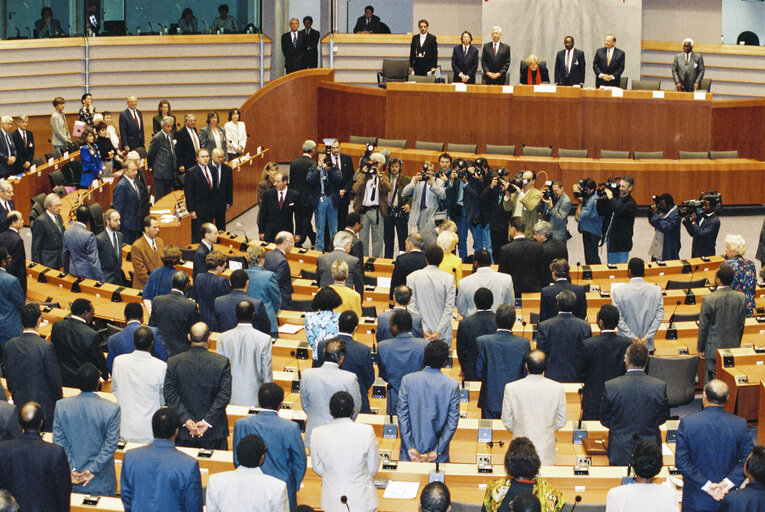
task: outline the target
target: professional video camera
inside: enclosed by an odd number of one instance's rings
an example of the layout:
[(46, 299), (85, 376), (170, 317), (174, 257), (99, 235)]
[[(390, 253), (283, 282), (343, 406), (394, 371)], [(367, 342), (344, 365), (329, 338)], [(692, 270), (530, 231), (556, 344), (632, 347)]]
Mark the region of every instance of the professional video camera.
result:
[(720, 193), (716, 191), (703, 192), (699, 195), (699, 199), (695, 200), (690, 200), (684, 201), (677, 206), (681, 217), (688, 217), (695, 213), (698, 216), (703, 215), (702, 207), (705, 199), (710, 200), (714, 213), (719, 215), (722, 210), (722, 197)]
[(619, 191), (620, 185), (621, 177), (610, 177), (604, 182), (598, 183), (597, 193), (599, 197), (605, 196), (605, 189), (609, 188), (616, 197)]
[(374, 143), (369, 143), (366, 145), (366, 149), (360, 160), (360, 165), (362, 169), (367, 168), (364, 172), (369, 173), (376, 173), (376, 169), (373, 169), (374, 163), (370, 158), (376, 147)]
[(577, 184), (578, 186), (578, 190), (574, 191), (573, 195), (575, 196), (573, 197), (580, 200), (585, 198), (588, 197), (585, 191), (586, 189), (586, 184), (587, 180), (585, 179), (580, 179)]
[(545, 183), (545, 187), (542, 192), (544, 201), (545, 200), (550, 200), (554, 198), (554, 194), (552, 190), (552, 181), (548, 180)]

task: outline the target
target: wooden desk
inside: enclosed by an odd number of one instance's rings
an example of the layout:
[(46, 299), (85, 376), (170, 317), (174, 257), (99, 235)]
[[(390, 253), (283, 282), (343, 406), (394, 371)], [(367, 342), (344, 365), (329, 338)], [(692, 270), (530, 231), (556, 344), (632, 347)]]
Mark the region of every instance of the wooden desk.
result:
[[(725, 407), (728, 412), (734, 413), (751, 421), (757, 420), (760, 410), (760, 393), (761, 383), (765, 381), (765, 353), (758, 353), (752, 348), (735, 348), (733, 349), (719, 349), (717, 356), (717, 377), (725, 382), (729, 388), (729, 395)], [(726, 366), (725, 362), (726, 358), (732, 358), (734, 366)], [(763, 347), (764, 343), (756, 346)]]
[(42, 193), (47, 193), (51, 192), (50, 182), (48, 178), (49, 174), (64, 167), (69, 162), (75, 160), (79, 160), (79, 150), (69, 154), (67, 158), (62, 157), (55, 160), (52, 165), (46, 162), (36, 168), (34, 172), (30, 171), (26, 172), (18, 178), (9, 178), (9, 182), (12, 184), (14, 195), (13, 199), (17, 209), (23, 213), (28, 222), (28, 213), (31, 209), (32, 203), (32, 198)]

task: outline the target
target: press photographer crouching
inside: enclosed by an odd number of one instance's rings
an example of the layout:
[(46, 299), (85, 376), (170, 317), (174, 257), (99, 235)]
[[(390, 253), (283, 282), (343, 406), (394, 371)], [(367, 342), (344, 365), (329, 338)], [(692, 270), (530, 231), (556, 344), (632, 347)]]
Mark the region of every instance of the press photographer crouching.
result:
[(649, 250), (652, 261), (662, 261), (679, 259), (679, 251), (681, 246), (680, 233), (680, 214), (672, 196), (667, 193), (657, 196), (653, 196), (653, 201), (648, 210), (648, 216), (649, 222), (655, 229), (655, 235)]
[(384, 232), (385, 258), (393, 259), (394, 251), (394, 242), (397, 237), (399, 251), (405, 251), (405, 243), (408, 233), (408, 223), (412, 200), (411, 196), (403, 196), (402, 193), (405, 187), (411, 182), (411, 178), (402, 173), (403, 163), (400, 159), (394, 158), (389, 161), (387, 166), (390, 185), (390, 191), (387, 195), (389, 214), (384, 219)]
[(362, 227), (358, 235), (363, 244), (365, 257), (382, 257), (384, 253), (383, 249), (384, 231), (384, 219), (388, 214), (388, 206), (387, 197), (390, 190), (390, 184), (387, 176), (380, 173), (385, 164), (385, 158), (380, 152), (374, 152), (367, 158), (362, 158), (360, 165), (360, 171), (357, 176), (352, 189), (354, 196), (354, 211), (360, 214), (362, 218)]
[(601, 262), (598, 252), (598, 247), (602, 232), (603, 217), (598, 213), (596, 205), (598, 197), (596, 193), (597, 186), (595, 181), (591, 178), (580, 180), (578, 184), (574, 184), (573, 189), (574, 198), (579, 201), (575, 215), (575, 218), (578, 224), (578, 231), (582, 234), (585, 262), (586, 265), (600, 264)]
[(720, 193), (713, 192), (708, 195), (702, 194), (702, 200), (684, 201), (680, 206), (680, 214), (683, 218), (682, 223), (693, 240), (691, 257), (707, 257), (715, 254), (716, 241), (720, 228), (720, 222), (718, 214), (722, 206)]

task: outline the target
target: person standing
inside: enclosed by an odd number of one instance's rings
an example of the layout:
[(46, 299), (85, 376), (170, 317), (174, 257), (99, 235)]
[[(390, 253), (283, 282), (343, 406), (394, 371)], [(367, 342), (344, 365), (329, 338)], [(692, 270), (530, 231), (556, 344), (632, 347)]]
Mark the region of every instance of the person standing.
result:
[(452, 58), (453, 82), (469, 84), (475, 84), (475, 75), (477, 70), (479, 57), (477, 48), (471, 45), (473, 38), (470, 32), (464, 31), (461, 36), (461, 44), (455, 46), (452, 53)]
[(744, 466), (744, 474), (748, 480), (747, 486), (734, 492), (727, 494), (721, 503), (721, 511), (723, 512), (752, 510), (756, 512), (761, 512), (765, 503), (765, 446), (761, 445), (756, 445), (748, 458)]
[(615, 197), (611, 187), (605, 187), (605, 196), (598, 199), (596, 203), (597, 213), (603, 217), (603, 235), (607, 248), (607, 258), (608, 264), (627, 263), (629, 258), (629, 253), (633, 246), (633, 231), (637, 205), (631, 194), (634, 184), (634, 179), (630, 176), (623, 176), (619, 183), (619, 197)]
[(304, 69), (305, 39), (304, 33), (302, 33), (298, 30), (299, 26), (299, 21), (296, 17), (289, 20), (289, 26), (290, 30), (281, 36), (281, 48), (284, 58), (285, 66), (285, 70), (287, 74)]
[(663, 463), (662, 450), (655, 442), (648, 440), (641, 440), (635, 447), (630, 460), (630, 465), (634, 470), (635, 482), (610, 489), (606, 499), (606, 507), (609, 512), (641, 512), (648, 509), (654, 512), (677, 512), (677, 492), (671, 487), (654, 483), (654, 479), (661, 470)]
[(456, 299), (456, 288), (453, 275), (438, 268), (443, 258), (443, 251), (438, 245), (431, 245), (424, 251), (428, 267), (412, 272), (406, 279), (406, 284), (412, 291), (412, 298), (408, 306), (410, 312), (419, 314), (422, 318), (425, 339), (432, 340), (444, 339), (450, 346), (453, 335), (451, 321)]
[(11, 257), (4, 246), (0, 246), (0, 323), (3, 327), (0, 333), (0, 353), (9, 339), (22, 334), (22, 325), (19, 311), (25, 303), (25, 295), (17, 278), (7, 271), (11, 264)]
[(413, 36), (410, 49), (409, 66), (409, 72), (414, 74), (423, 76), (434, 73), (438, 65), (438, 51), (437, 38), (428, 32), (429, 24), (427, 20), (422, 19), (418, 21), (419, 34)]
[(99, 258), (96, 237), (87, 227), (91, 215), (89, 207), (82, 205), (76, 209), (76, 223), (63, 233), (62, 259), (64, 270), (75, 277), (93, 279), (102, 283), (104, 279)]
[(490, 251), (485, 249), (479, 249), (474, 252), (473, 259), (473, 273), (461, 279), (457, 290), (456, 305), (459, 313), (464, 317), (474, 314), (477, 309), (474, 299), (476, 291), (481, 288), (485, 288), (491, 291), (493, 302), (489, 309), (495, 313), (500, 304), (515, 304), (514, 290), (512, 277), (506, 274), (497, 272), (491, 268), (492, 259)]
[(318, 50), (320, 35), (319, 31), (312, 29), (313, 19), (311, 16), (304, 16), (303, 21), (304, 29), (299, 31), (299, 34), (302, 34), (305, 43), (304, 52), (304, 61), (303, 65), (305, 69), (317, 68), (319, 59)]
[(559, 51), (556, 56), (554, 75), (555, 84), (565, 86), (578, 86), (583, 87), (585, 81), (586, 65), (584, 51), (574, 48), (575, 42), (573, 36), (568, 35), (564, 39), (564, 49)]
[(98, 252), (98, 256), (101, 267), (104, 282), (111, 283), (120, 286), (125, 285), (122, 269), (122, 251), (123, 235), (120, 231), (121, 221), (120, 213), (115, 209), (109, 209), (103, 214), (104, 220), (104, 230), (95, 236)]
[[(306, 184), (309, 188), (308, 199), (310, 210), (315, 211), (316, 237), (316, 251), (324, 252), (337, 232), (337, 212), (341, 201), (339, 190), (343, 178), (338, 169), (331, 165), (331, 160), (327, 158), (325, 154), (320, 154), (316, 165), (310, 169), (306, 176)], [(329, 239), (325, 241), (325, 227), (328, 228)]]
[(281, 307), (282, 300), (279, 288), (279, 284), (274, 273), (263, 268), (266, 250), (263, 247), (254, 245), (249, 245), (246, 252), (247, 261), (249, 266), (246, 270), (248, 278), (248, 286), (246, 292), (249, 296), (261, 301), (266, 309), (266, 313), (270, 323), (272, 336), (278, 337), (278, 325), (277, 314)]
[(649, 253), (652, 261), (662, 260), (662, 261), (679, 259), (679, 252), (681, 247), (680, 234), (680, 227), (681, 219), (677, 207), (671, 194), (666, 193), (659, 196), (655, 202), (649, 206), (648, 216), (649, 223), (655, 228), (655, 235), (652, 243), (649, 249)]
[(233, 169), (225, 162), (226, 154), (222, 148), (217, 148), (212, 151), (212, 171), (215, 176), (214, 200), (215, 206), (215, 213), (214, 218), (215, 224), (223, 229), (225, 229), (227, 223), (226, 218), (227, 213), (231, 208), (233, 204)]
[(145, 201), (148, 202), (148, 190), (138, 177), (138, 167), (136, 161), (128, 160), (125, 165), (122, 178), (118, 182), (114, 189), (112, 207), (120, 213), (121, 223), (120, 227), (125, 243), (132, 244), (139, 238), (142, 225), (145, 219), (140, 205)]
[(496, 333), (497, 329), (495, 313), (491, 308), (494, 295), (488, 288), (479, 288), (474, 294), (473, 303), (475, 312), (462, 318), (458, 324), (456, 348), (463, 378), (468, 381), (480, 381), (476, 374), (476, 362), (478, 355), (477, 339), (482, 336)]
[(286, 232), (299, 243), (304, 230), (303, 211), (305, 207), (300, 203), (304, 198), (292, 187), (288, 187), (288, 178), (286, 173), (279, 171), (274, 178), (274, 188), (270, 189), (264, 193), (258, 216), (258, 230), (260, 240), (271, 243), (276, 241), (277, 233)]
[(568, 262), (564, 259), (556, 259), (551, 263), (549, 267), (551, 275), (554, 280), (553, 283), (542, 288), (540, 296), (540, 304), (539, 323), (554, 317), (558, 314), (557, 299), (558, 294), (564, 290), (568, 290), (575, 294), (576, 301), (572, 311), (575, 317), (585, 320), (587, 316), (587, 306), (586, 291), (590, 285), (575, 285), (570, 282), (570, 268)]
[(162, 118), (161, 125), (162, 129), (155, 134), (150, 143), (148, 152), (147, 161), (152, 173), (154, 181), (154, 194), (155, 202), (171, 192), (177, 173), (178, 166), (175, 153), (175, 142), (173, 138), (173, 133), (175, 129), (175, 119), (169, 115)]
[(520, 298), (523, 293), (535, 293), (540, 292), (542, 285), (542, 278), (544, 274), (544, 250), (542, 244), (525, 236), (526, 225), (521, 217), (511, 217), (509, 231), (510, 241), (501, 248), (498, 263), (498, 271), (511, 276), (514, 288), (514, 297)]
[(24, 225), (23, 215), (18, 211), (12, 209), (6, 216), (8, 230), (0, 233), (0, 245), (6, 248), (11, 259), (11, 263), (7, 270), (10, 274), (15, 276), (18, 280), (24, 294), (26, 296), (27, 286), (26, 263), (26, 252), (23, 240), (20, 235), (20, 231)]
[(273, 273), (278, 284), (281, 296), (281, 309), (290, 309), (292, 305), (292, 294), (293, 290), (290, 269), (287, 259), (286, 254), (290, 252), (294, 246), (295, 242), (295, 237), (289, 232), (285, 231), (281, 231), (274, 237), (275, 248), (265, 254), (263, 268)]
[(68, 145), (72, 144), (72, 141), (67, 122), (66, 116), (63, 111), (65, 107), (65, 98), (58, 96), (54, 98), (52, 103), (55, 110), (50, 119), (51, 133), (51, 142), (54, 154), (59, 158), (67, 151)]
[(201, 238), (201, 226), (205, 223), (213, 223), (215, 214), (215, 200), (214, 191), (217, 186), (216, 177), (213, 173), (210, 164), (210, 155), (208, 149), (202, 148), (197, 151), (197, 164), (187, 170), (184, 182), (184, 190), (187, 209), (191, 218), (191, 243), (199, 243)]
[(511, 49), (507, 44), (499, 42), (503, 31), (498, 25), (491, 28), (491, 36), (492, 42), (488, 42), (484, 44), (481, 57), (482, 71), (482, 80), (485, 85), (504, 85), (506, 82), (506, 77), (509, 67), (511, 59)]
[(380, 174), (385, 164), (385, 158), (379, 151), (370, 155), (369, 160), (365, 165), (362, 161), (362, 170), (358, 174), (352, 188), (354, 199), (353, 210), (361, 215), (362, 225), (359, 236), (364, 248), (364, 256), (371, 257), (381, 257), (384, 253), (384, 218), (389, 215), (387, 197), (390, 192), (390, 184), (387, 176)]
[(63, 241), (64, 225), (60, 212), (61, 208), (61, 199), (55, 194), (51, 193), (46, 196), (44, 202), (45, 212), (39, 216), (32, 226), (32, 242), (31, 249), (33, 262), (57, 270), (62, 267), (61, 258)]
[(630, 282), (613, 290), (612, 295), (612, 302), (619, 310), (619, 331), (620, 335), (646, 345), (649, 351), (654, 351), (654, 337), (664, 318), (664, 308), (662, 292), (658, 286), (645, 280), (645, 262), (639, 258), (630, 258), (628, 265), (628, 275)]
[(717, 238), (720, 228), (720, 221), (715, 211), (717, 199), (713, 196), (705, 196), (702, 201), (702, 211), (700, 216), (695, 212), (689, 216), (683, 218), (682, 222), (688, 233), (693, 239), (692, 244), (691, 257), (694, 258), (707, 256), (713, 256), (716, 252), (716, 244)]
[(698, 90), (705, 73), (704, 60), (701, 54), (693, 51), (694, 41), (689, 38), (683, 39), (683, 51), (675, 56), (672, 65), (672, 74), (677, 92), (692, 92)]
[(583, 187), (576, 183), (574, 186), (574, 197), (579, 199), (575, 216), (578, 225), (578, 229), (582, 236), (582, 241), (584, 248), (585, 265), (601, 264), (601, 261), (598, 252), (598, 244), (602, 235), (602, 231), (603, 217), (598, 213), (597, 204), (598, 197), (596, 193), (596, 183), (592, 178), (588, 178), (583, 181)]
[(136, 96), (132, 95), (127, 98), (127, 108), (120, 113), (119, 118), (119, 124), (122, 146), (126, 152), (135, 150), (144, 147), (144, 125), (142, 112), (137, 109), (138, 104), (138, 100)]
[(560, 382), (578, 382), (576, 363), (584, 341), (592, 336), (591, 328), (588, 322), (574, 316), (573, 311), (576, 304), (577, 298), (574, 292), (565, 289), (556, 296), (556, 303), (559, 312), (557, 316), (540, 322), (538, 327), (537, 348), (545, 353), (549, 361), (546, 376), (550, 379)]
[(100, 370), (102, 379), (106, 381), (110, 378), (97, 332), (89, 326), (95, 315), (94, 307), (88, 299), (78, 298), (71, 304), (71, 314), (63, 319), (53, 323), (50, 338), (55, 350), (60, 367), (62, 383), (65, 387), (77, 387), (76, 372), (84, 363), (91, 362)]
[(620, 87), (621, 77), (625, 67), (625, 52), (620, 49), (615, 48), (616, 38), (612, 33), (605, 36), (604, 47), (598, 49), (593, 60), (593, 68), (596, 78), (596, 88), (603, 86)]
[(191, 299), (185, 297), (185, 293), (189, 288), (190, 279), (186, 271), (176, 271), (172, 278), (172, 290), (167, 294), (155, 297), (152, 303), (149, 325), (157, 328), (164, 342), (167, 355), (172, 356), (188, 350), (189, 346), (187, 336), (190, 329), (199, 319), (198, 305)]

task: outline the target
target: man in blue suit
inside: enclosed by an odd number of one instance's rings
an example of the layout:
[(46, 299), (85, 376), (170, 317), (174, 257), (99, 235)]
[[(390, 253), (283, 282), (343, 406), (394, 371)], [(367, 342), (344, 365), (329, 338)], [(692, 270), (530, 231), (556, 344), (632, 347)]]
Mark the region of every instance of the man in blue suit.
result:
[(133, 160), (128, 160), (122, 177), (116, 185), (113, 192), (112, 207), (120, 213), (121, 221), (121, 229), (124, 243), (131, 244), (138, 238), (141, 231), (142, 221), (140, 206), (142, 199), (147, 192), (146, 187), (137, 178), (138, 170), (137, 165)]
[(681, 247), (680, 227), (681, 221), (680, 215), (677, 207), (671, 194), (665, 193), (658, 197), (654, 203), (650, 205), (648, 212), (648, 219), (650, 224), (654, 227), (656, 231), (654, 239), (649, 249), (649, 254), (653, 260), (670, 260), (679, 259), (679, 251)]
[(125, 452), (121, 477), (121, 499), (125, 512), (203, 512), (201, 477), (198, 461), (175, 448), (175, 442), (181, 427), (181, 419), (177, 412), (169, 407), (162, 407), (152, 416), (152, 430), (155, 439), (151, 444)]
[(20, 314), (20, 310), (25, 302), (25, 297), (18, 279), (7, 271), (8, 268), (11, 264), (11, 258), (6, 248), (0, 245), (0, 325), (2, 325), (2, 329), (0, 329), (0, 351), (7, 341), (12, 338), (22, 334), (22, 327)]
[(289, 501), (291, 510), (297, 506), (296, 493), (304, 477), (306, 469), (306, 460), (305, 449), (298, 424), (279, 417), (278, 412), (284, 398), (284, 392), (278, 384), (270, 382), (262, 385), (258, 392), (258, 399), (261, 409), (257, 414), (237, 420), (234, 426), (233, 448), (234, 456), (234, 465), (238, 467), (238, 461), (236, 452), (239, 441), (248, 435), (255, 434), (261, 437), (268, 447), (264, 462), (261, 467), (263, 473), (278, 478), (286, 483)]
[(401, 441), (400, 452), (400, 460), (422, 462), (449, 462), (449, 444), (456, 430), (459, 419), (459, 384), (441, 371), (450, 356), (450, 349), (444, 341), (433, 340), (424, 348), (424, 369), (406, 376), (402, 380), (398, 403), (398, 417)]
[(739, 511), (746, 512), (750, 511), (755, 512), (761, 512), (765, 507), (765, 446), (761, 445), (756, 445), (746, 462), (744, 466), (744, 474), (749, 481), (745, 488), (728, 493), (721, 503), (720, 512), (735, 512)]
[(262, 301), (256, 298), (250, 296), (245, 292), (248, 288), (248, 273), (240, 268), (231, 273), (229, 280), (232, 291), (227, 294), (216, 297), (213, 304), (216, 320), (216, 324), (218, 332), (224, 332), (235, 328), (238, 322), (236, 316), (235, 310), (238, 303), (244, 301), (251, 303), (255, 313), (252, 320), (252, 326), (259, 331), (269, 334), (278, 329), (278, 323), (276, 327), (272, 326), (268, 316), (267, 311)]
[(64, 270), (75, 277), (93, 279), (103, 283), (103, 273), (101, 267), (95, 235), (88, 229), (86, 223), (90, 222), (90, 209), (84, 205), (80, 205), (76, 211), (76, 223), (64, 232), (63, 239), (62, 259)]
[[(377, 318), (376, 342), (379, 343), (383, 341), (394, 337), (390, 330), (390, 320), (394, 312), (398, 310), (406, 310), (412, 295), (412, 291), (407, 285), (399, 285), (394, 288), (392, 295), (396, 305), (390, 310), (380, 313)], [(412, 326), (411, 331), (413, 336), (419, 338), (423, 338), (422, 320), (419, 314), (410, 312), (412, 320)]]
[(720, 509), (720, 501), (728, 491), (741, 485), (744, 480), (744, 462), (753, 449), (752, 437), (747, 428), (746, 420), (725, 411), (724, 407), (728, 397), (728, 387), (724, 382), (714, 379), (705, 384), (702, 400), (703, 410), (681, 420), (677, 434), (676, 457), (676, 465), (683, 478), (682, 511), (708, 511)]
[(537, 348), (541, 350), (548, 356), (548, 367), (544, 376), (558, 382), (579, 383), (576, 364), (585, 339), (592, 337), (591, 327), (586, 321), (574, 316), (573, 311), (577, 301), (576, 295), (568, 289), (563, 289), (556, 297), (557, 306), (559, 311), (557, 316), (540, 322), (538, 329), (538, 339)]
[[(108, 351), (106, 362), (108, 371), (111, 375), (114, 359), (119, 355), (131, 353), (135, 350), (134, 339), (134, 334), (137, 329), (142, 326), (144, 317), (143, 308), (140, 303), (127, 303), (124, 309), (124, 315), (126, 324), (125, 328), (109, 337), (107, 341)], [(168, 357), (161, 335), (156, 327), (149, 327), (152, 331), (154, 335), (154, 344), (151, 350), (152, 356), (166, 362)]]
[(505, 385), (522, 378), (526, 375), (525, 362), (525, 357), (531, 351), (529, 340), (512, 334), (512, 328), (516, 319), (516, 314), (513, 305), (507, 304), (501, 304), (495, 314), (497, 333), (477, 337), (476, 376), (482, 383), (477, 406), (482, 409), (482, 418), (493, 419), (501, 418), (502, 406)]
[(581, 319), (586, 319), (587, 311), (587, 306), (586, 293), (588, 286), (575, 285), (570, 282), (570, 268), (567, 260), (563, 259), (554, 259), (550, 266), (550, 269), (554, 282), (547, 286), (543, 287), (541, 291), (539, 321), (540, 323), (548, 319), (555, 317), (558, 313), (556, 298), (559, 293), (565, 289), (572, 291), (576, 297), (576, 303), (572, 311), (574, 316)]
[(277, 314), (282, 305), (282, 298), (280, 292), (279, 285), (273, 272), (264, 269), (263, 265), (265, 257), (265, 249), (260, 246), (251, 245), (247, 249), (247, 261), (249, 266), (246, 271), (249, 279), (249, 284), (246, 291), (248, 295), (263, 302), (271, 325), (271, 336), (278, 336), (278, 323)]
[(85, 363), (78, 371), (76, 375), (77, 386), (82, 393), (57, 401), (53, 426), (53, 440), (66, 451), (72, 478), (74, 492), (97, 495), (116, 496), (117, 485), (114, 462), (114, 457), (120, 433), (120, 409), (118, 405), (97, 395), (99, 385), (100, 371), (91, 363)]
[(682, 222), (689, 234), (693, 238), (691, 254), (692, 258), (715, 255), (716, 251), (716, 242), (720, 227), (720, 221), (715, 212), (717, 199), (713, 196), (705, 196), (702, 201), (702, 211), (700, 216), (694, 212), (689, 216), (683, 218)]
[(290, 269), (286, 256), (294, 247), (295, 239), (291, 233), (286, 231), (281, 231), (275, 236), (274, 243), (276, 247), (265, 254), (263, 269), (273, 272), (279, 286), (281, 297), (281, 309), (289, 309), (292, 305), (292, 294), (293, 290)]

